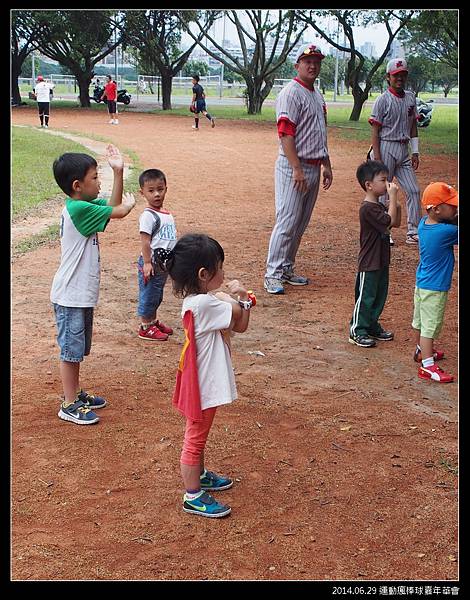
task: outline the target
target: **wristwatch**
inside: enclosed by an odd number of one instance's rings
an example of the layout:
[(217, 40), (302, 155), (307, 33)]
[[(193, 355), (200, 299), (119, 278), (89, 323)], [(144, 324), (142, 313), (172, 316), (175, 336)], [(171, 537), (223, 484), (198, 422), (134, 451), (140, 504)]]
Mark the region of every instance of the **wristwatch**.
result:
[(238, 296), (238, 302), (241, 307), (245, 310), (249, 310), (254, 306), (256, 305), (256, 297), (252, 290), (248, 290), (247, 294), (249, 299), (245, 300), (241, 300)]
[(238, 302), (242, 309), (247, 310), (251, 309), (252, 305), (253, 307), (253, 302), (250, 298), (246, 300), (244, 300), (238, 299)]

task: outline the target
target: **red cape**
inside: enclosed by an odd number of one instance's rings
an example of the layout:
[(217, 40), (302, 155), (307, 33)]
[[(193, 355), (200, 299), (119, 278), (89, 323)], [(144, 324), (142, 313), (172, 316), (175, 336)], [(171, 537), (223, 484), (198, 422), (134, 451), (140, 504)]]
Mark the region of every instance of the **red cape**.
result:
[(194, 321), (192, 311), (187, 310), (183, 317), (183, 323), (185, 334), (185, 342), (181, 354), (176, 379), (176, 383), (172, 401), (173, 405), (187, 418), (198, 422), (202, 421), (202, 414), (198, 376), (196, 344), (194, 330)]

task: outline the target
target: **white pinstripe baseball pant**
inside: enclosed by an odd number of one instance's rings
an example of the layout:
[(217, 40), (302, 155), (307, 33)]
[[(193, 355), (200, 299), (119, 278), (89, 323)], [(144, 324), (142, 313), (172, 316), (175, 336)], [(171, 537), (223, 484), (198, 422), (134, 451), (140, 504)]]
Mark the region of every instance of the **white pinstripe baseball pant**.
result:
[[(381, 140), (380, 143), (380, 150), (382, 162), (387, 166), (389, 170), (388, 181), (392, 181), (393, 177), (395, 176), (406, 196), (407, 219), (407, 234), (417, 234), (417, 228), (421, 217), (420, 192), (414, 169), (412, 168), (411, 161), (408, 150), (408, 144)], [(387, 207), (389, 203), (388, 194), (379, 197), (379, 201)]]
[(284, 273), (293, 272), (294, 268), (296, 255), (303, 235), (309, 223), (319, 190), (321, 165), (312, 165), (302, 162), (302, 167), (309, 187), (305, 193), (300, 193), (294, 188), (293, 169), (285, 156), (279, 156), (275, 164), (275, 197), (276, 221), (270, 239), (267, 261), (266, 277), (280, 279)]

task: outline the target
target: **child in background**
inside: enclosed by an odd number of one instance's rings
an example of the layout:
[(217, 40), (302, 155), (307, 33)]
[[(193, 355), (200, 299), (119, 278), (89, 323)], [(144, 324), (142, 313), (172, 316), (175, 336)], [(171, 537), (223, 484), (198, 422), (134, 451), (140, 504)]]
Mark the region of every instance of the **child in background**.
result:
[(419, 378), (445, 383), (454, 381), (454, 377), (441, 369), (434, 361), (444, 358), (444, 352), (436, 349), (433, 345), (441, 330), (455, 262), (453, 248), (458, 242), (457, 212), (458, 208), (458, 192), (451, 186), (443, 182), (436, 182), (427, 186), (423, 193), (422, 204), (428, 213), (420, 221), (418, 228), (420, 260), (416, 272), (416, 285), (414, 299), (414, 313), (412, 326), (415, 331), (416, 347), (413, 360), (423, 363), (418, 372)]
[(178, 241), (172, 251), (157, 251), (172, 279), (175, 296), (183, 298), (182, 315), (186, 338), (179, 364), (173, 403), (186, 418), (185, 437), (180, 461), (182, 477), (186, 492), (183, 497), (183, 511), (211, 518), (224, 517), (232, 511), (230, 507), (215, 500), (208, 492), (225, 490), (233, 486), (233, 480), (205, 469), (204, 451), (208, 435), (218, 406), (230, 403), (237, 398), (237, 393), (229, 346), (227, 339), (231, 331), (242, 333), (248, 328), (251, 307), (256, 301), (236, 279), (226, 284), (230, 293), (237, 296), (236, 300), (226, 293), (216, 292), (224, 282), (224, 251), (217, 241), (205, 234), (186, 234)]
[(165, 325), (161, 320), (157, 320), (157, 311), (163, 299), (163, 289), (169, 274), (157, 268), (154, 262), (154, 253), (157, 248), (171, 250), (176, 242), (176, 231), (174, 219), (170, 212), (164, 209), (163, 205), (167, 191), (167, 182), (164, 173), (157, 169), (147, 169), (139, 177), (140, 192), (147, 201), (147, 206), (142, 213), (139, 220), (139, 228), (141, 243), (141, 254), (138, 259), (138, 275), (139, 291), (138, 314), (141, 318), (141, 323), (138, 334), (141, 339), (151, 341), (165, 341), (173, 333), (173, 329)]
[[(379, 319), (384, 307), (388, 292), (390, 255), (390, 227), (399, 227), (401, 219), (401, 209), (397, 200), (398, 186), (387, 181), (388, 168), (379, 161), (372, 160), (362, 163), (357, 170), (356, 175), (361, 187), (367, 192), (359, 211), (360, 229), (360, 248), (358, 260), (358, 270), (355, 287), (355, 305), (350, 324), (349, 342), (362, 347), (376, 347), (376, 340), (387, 341), (393, 340), (393, 333), (384, 330), (380, 324)], [(387, 190), (390, 200), (388, 210), (378, 200)]]
[(110, 200), (98, 199), (100, 185), (96, 160), (87, 154), (75, 153), (65, 153), (53, 162), (53, 171), (56, 182), (67, 196), (62, 214), (60, 231), (61, 243), (61, 262), (53, 280), (50, 297), (55, 313), (58, 334), (57, 339), (60, 350), (60, 371), (63, 387), (64, 397), (58, 415), (61, 419), (81, 425), (95, 424), (99, 419), (94, 410), (106, 406), (106, 399), (89, 394), (81, 389), (79, 381), (80, 362), (90, 353), (92, 336), (93, 314), (98, 301), (100, 278), (100, 255), (98, 233), (104, 231), (110, 219), (122, 219), (136, 206), (133, 194), (123, 194), (123, 179), (124, 161), (118, 149), (111, 145), (107, 146), (107, 160), (115, 176)]
[(211, 127), (214, 128), (215, 126), (215, 121), (213, 117), (207, 112), (204, 88), (199, 84), (200, 77), (197, 75), (193, 75), (192, 79), (193, 87), (192, 89), (193, 93), (191, 106), (193, 107), (195, 123), (192, 127), (193, 129), (198, 130), (199, 128), (199, 113), (202, 113), (211, 123)]

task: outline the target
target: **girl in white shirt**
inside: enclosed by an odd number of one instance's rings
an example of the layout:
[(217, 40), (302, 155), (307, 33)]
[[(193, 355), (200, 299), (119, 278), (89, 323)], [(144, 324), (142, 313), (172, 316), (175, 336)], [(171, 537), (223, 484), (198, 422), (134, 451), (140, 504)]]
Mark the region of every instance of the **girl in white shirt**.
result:
[(183, 510), (188, 513), (215, 518), (226, 516), (231, 512), (231, 508), (216, 501), (208, 492), (229, 489), (233, 484), (232, 479), (204, 469), (204, 448), (218, 406), (231, 403), (237, 396), (229, 344), (230, 331), (241, 333), (248, 328), (250, 309), (256, 302), (255, 297), (242, 286), (238, 280), (229, 281), (226, 287), (237, 299), (223, 292), (216, 292), (224, 282), (224, 251), (217, 241), (205, 234), (185, 234), (171, 251), (160, 249), (158, 253), (162, 265), (172, 278), (174, 294), (183, 299), (182, 315), (186, 338), (179, 364), (173, 403), (186, 418), (186, 429), (180, 462), (182, 478), (186, 491), (183, 497)]

